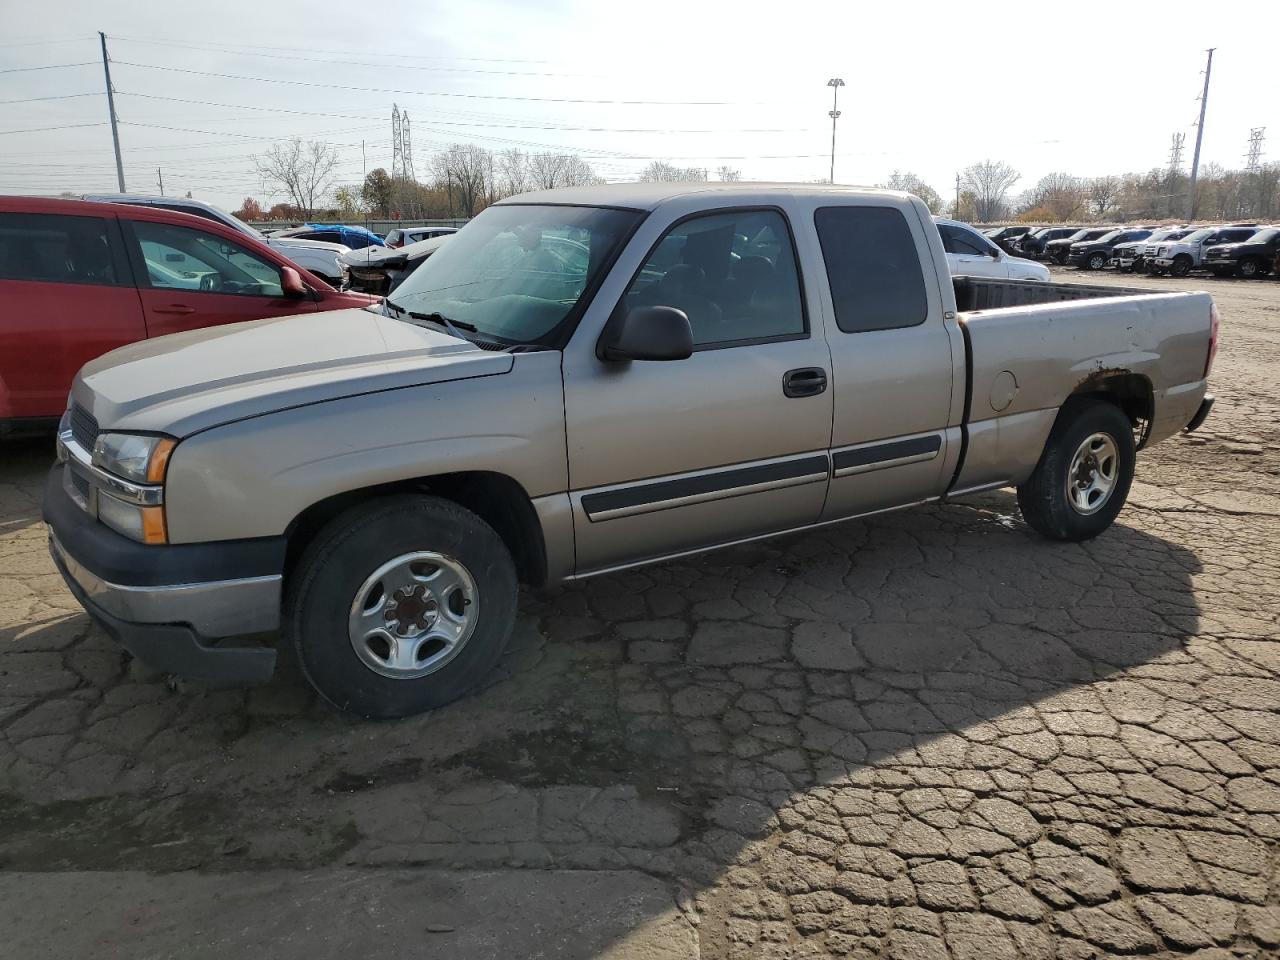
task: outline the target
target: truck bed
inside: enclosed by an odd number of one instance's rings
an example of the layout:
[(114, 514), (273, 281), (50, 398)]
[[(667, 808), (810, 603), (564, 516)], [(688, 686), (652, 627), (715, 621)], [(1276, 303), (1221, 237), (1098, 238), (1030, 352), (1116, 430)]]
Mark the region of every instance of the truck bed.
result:
[(964, 312), (1076, 300), (1156, 294), (1161, 292), (1149, 289), (1069, 283), (1058, 283), (1030, 280), (1011, 280), (965, 276), (954, 276), (953, 281), (958, 310)]

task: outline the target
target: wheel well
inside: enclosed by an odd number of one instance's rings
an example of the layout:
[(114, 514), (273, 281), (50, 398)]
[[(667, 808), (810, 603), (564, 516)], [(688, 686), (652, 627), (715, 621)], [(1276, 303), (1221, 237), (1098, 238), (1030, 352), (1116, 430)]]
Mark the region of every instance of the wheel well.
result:
[(310, 543), (325, 525), (340, 514), (355, 506), (380, 497), (408, 493), (427, 493), (450, 500), (478, 515), (498, 533), (511, 553), (520, 581), (530, 585), (540, 585), (546, 582), (546, 555), (541, 526), (529, 496), (518, 482), (506, 475), (488, 471), (469, 471), (417, 478), (350, 491), (327, 498), (310, 506), (292, 521), (286, 531), (288, 543), (285, 567), (287, 577)]
[(1068, 402), (1075, 398), (1097, 399), (1116, 405), (1127, 415), (1136, 432), (1137, 447), (1141, 448), (1148, 437), (1154, 412), (1154, 398), (1150, 380), (1145, 376), (1125, 371), (1105, 371), (1092, 375), (1077, 385), (1068, 398)]

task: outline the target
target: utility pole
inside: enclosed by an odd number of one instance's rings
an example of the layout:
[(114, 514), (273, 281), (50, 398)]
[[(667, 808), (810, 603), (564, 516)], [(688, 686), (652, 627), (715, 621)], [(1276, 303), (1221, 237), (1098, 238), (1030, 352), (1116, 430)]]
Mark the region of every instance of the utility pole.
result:
[(159, 186), (159, 191), (162, 198), (165, 195), (164, 190), (162, 172), (160, 167), (157, 167), (157, 174)]
[(834, 185), (834, 168), (836, 141), (836, 122), (841, 112), (837, 109), (838, 99), (838, 89), (846, 84), (841, 78), (833, 78), (828, 80), (827, 85), (833, 89), (833, 107), (829, 112), (832, 122), (832, 139), (831, 152), (830, 183)]
[(1191, 171), (1187, 205), (1187, 214), (1186, 219), (1189, 224), (1194, 218), (1196, 199), (1195, 194), (1203, 131), (1206, 111), (1213, 55), (1215, 48), (1209, 48), (1207, 52), (1207, 59), (1199, 119), (1197, 126), (1197, 134)]
[(113, 90), (109, 69), (109, 63), (104, 32), (99, 32), (107, 96), (108, 100), (110, 119), (118, 181), (118, 189), (121, 194), (126, 192), (117, 122), (117, 115), (114, 107)]
[(960, 219), (960, 203), (961, 181), (961, 174), (957, 173), (955, 178), (956, 182), (955, 187), (955, 204), (953, 214), (954, 219)]

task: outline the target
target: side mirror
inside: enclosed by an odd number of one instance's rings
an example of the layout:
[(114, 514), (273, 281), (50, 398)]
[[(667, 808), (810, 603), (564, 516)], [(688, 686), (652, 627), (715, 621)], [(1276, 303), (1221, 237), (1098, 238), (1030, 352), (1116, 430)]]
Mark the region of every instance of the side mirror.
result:
[(661, 361), (686, 359), (692, 355), (694, 345), (691, 324), (685, 312), (669, 306), (648, 306), (636, 308), (611, 318), (597, 345), (597, 356), (606, 361), (646, 360)]
[(291, 297), (305, 297), (310, 293), (297, 270), (291, 267), (283, 267), (281, 273), (281, 285), (284, 295)]

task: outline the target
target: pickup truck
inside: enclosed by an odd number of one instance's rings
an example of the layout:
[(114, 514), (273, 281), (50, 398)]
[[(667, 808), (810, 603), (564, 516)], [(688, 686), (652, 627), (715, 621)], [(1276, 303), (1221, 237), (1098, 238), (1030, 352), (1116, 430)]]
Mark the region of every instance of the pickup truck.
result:
[(1099, 535), (1117, 518), (1135, 472), (1135, 450), (1201, 424), (1213, 403), (1205, 388), (1217, 344), (1218, 315), (1209, 295), (950, 276), (940, 235), (922, 201), (902, 193), (841, 187), (650, 183), (567, 188), (506, 199), (480, 213), (379, 305), (193, 332), (124, 348), (86, 365), (74, 383), (44, 501), (52, 556), (74, 595), (132, 653), (164, 671), (217, 680), (266, 680), (277, 655), (264, 636), (292, 647), (307, 678), (331, 704), (368, 717), (397, 717), (437, 707), (475, 688), (501, 655), (514, 621), (518, 583), (554, 584), (894, 509), (1015, 485), (1024, 520), (1047, 538), (1074, 542)]
[(1158, 248), (1159, 241), (1167, 240), (1172, 241), (1181, 239), (1191, 233), (1194, 228), (1178, 226), (1157, 229), (1144, 239), (1119, 243), (1113, 247), (1110, 265), (1116, 269), (1128, 272), (1147, 272), (1147, 265), (1144, 257), (1147, 247)]
[(1280, 227), (1271, 227), (1260, 230), (1246, 240), (1207, 247), (1204, 251), (1202, 265), (1216, 276), (1223, 277), (1237, 275), (1243, 278), (1253, 278), (1266, 275), (1280, 254)]
[(1232, 225), (1219, 227), (1207, 227), (1196, 230), (1177, 241), (1168, 241), (1155, 245), (1153, 257), (1151, 244), (1147, 248), (1151, 272), (1158, 275), (1167, 273), (1175, 277), (1185, 277), (1192, 269), (1202, 266), (1204, 252), (1212, 246), (1245, 242), (1259, 231), (1257, 225)]

